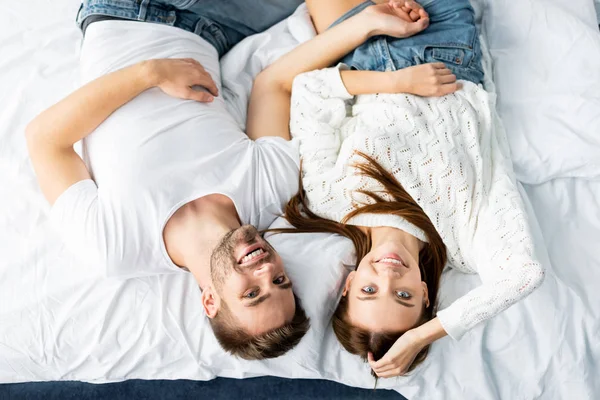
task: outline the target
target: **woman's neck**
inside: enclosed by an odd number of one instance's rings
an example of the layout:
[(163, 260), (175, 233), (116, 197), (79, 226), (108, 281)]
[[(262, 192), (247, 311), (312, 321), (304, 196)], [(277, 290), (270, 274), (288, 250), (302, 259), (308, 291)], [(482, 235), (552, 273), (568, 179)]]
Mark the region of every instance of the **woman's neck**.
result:
[(377, 247), (389, 241), (399, 242), (408, 249), (416, 249), (417, 253), (422, 249), (424, 243), (414, 236), (402, 230), (391, 227), (379, 227), (367, 228), (363, 227), (360, 229), (367, 229), (367, 232), (371, 234), (372, 248)]

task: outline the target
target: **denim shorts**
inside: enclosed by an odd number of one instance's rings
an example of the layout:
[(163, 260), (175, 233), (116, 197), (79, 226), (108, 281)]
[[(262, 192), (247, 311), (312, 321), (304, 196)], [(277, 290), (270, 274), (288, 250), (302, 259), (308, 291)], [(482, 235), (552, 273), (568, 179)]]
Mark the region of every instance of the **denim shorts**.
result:
[[(360, 70), (391, 71), (425, 63), (442, 62), (460, 79), (467, 80), (477, 84), (483, 80), (483, 72), (481, 64), (481, 52), (478, 33), (474, 19), (474, 12), (468, 0), (417, 0), (429, 14), (430, 24), (427, 29), (409, 38), (399, 39), (386, 36), (381, 36), (372, 38), (349, 54), (340, 61), (354, 69)], [(353, 16), (375, 3), (368, 0), (348, 12), (330, 26), (334, 26)]]
[(221, 56), (247, 36), (261, 32), (292, 14), (303, 1), (299, 0), (84, 0), (77, 15), (77, 22), (81, 29), (86, 18), (90, 16), (100, 16), (109, 18), (149, 22), (174, 26), (199, 35), (213, 45)]

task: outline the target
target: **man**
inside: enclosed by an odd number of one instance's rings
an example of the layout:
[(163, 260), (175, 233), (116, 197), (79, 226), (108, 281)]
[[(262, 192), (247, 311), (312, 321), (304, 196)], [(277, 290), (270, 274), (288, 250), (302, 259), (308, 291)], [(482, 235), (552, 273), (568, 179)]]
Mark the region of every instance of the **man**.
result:
[[(124, 278), (190, 270), (202, 290), (202, 303), (219, 343), (229, 352), (249, 360), (280, 356), (297, 344), (308, 329), (308, 320), (295, 296), (279, 255), (258, 233), (283, 212), (283, 206), (297, 190), (299, 162), (296, 148), (281, 138), (255, 136), (252, 142), (236, 125), (220, 96), (219, 57), (248, 35), (261, 31), (291, 14), (301, 1), (295, 0), (226, 1), (214, 0), (131, 1), (94, 0), (83, 3), (77, 19), (85, 34), (81, 57), (82, 75), (87, 84), (40, 115), (28, 126), (26, 134), (32, 162), (44, 195), (52, 206), (51, 218), (64, 239), (84, 260), (100, 266), (108, 275)], [(83, 138), (85, 163), (74, 150), (72, 145)]]

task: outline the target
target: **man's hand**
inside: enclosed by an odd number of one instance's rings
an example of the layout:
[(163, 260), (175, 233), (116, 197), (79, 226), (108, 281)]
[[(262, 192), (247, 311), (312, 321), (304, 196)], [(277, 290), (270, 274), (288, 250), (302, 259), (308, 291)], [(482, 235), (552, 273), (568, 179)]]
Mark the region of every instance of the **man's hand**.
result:
[[(190, 58), (184, 59), (156, 59), (147, 61), (145, 65), (152, 86), (157, 86), (165, 93), (174, 97), (189, 100), (195, 100), (201, 102), (213, 102), (214, 96), (218, 96), (218, 88), (211, 76), (202, 66), (198, 61)], [(201, 86), (207, 89), (209, 93), (202, 91), (193, 90), (192, 86)]]
[(446, 67), (444, 63), (436, 62), (408, 67), (394, 72), (389, 72), (392, 76), (393, 87), (396, 88), (396, 93), (409, 93), (425, 97), (440, 97), (454, 92), (458, 90), (462, 87), (457, 81), (456, 76)]
[(429, 17), (426, 11), (417, 3), (411, 0), (406, 1), (390, 0), (388, 2), (375, 5), (366, 8), (362, 13), (368, 20), (368, 24), (372, 28), (370, 36), (385, 35), (400, 38), (404, 38), (412, 36), (422, 31), (428, 27), (429, 23)]
[(405, 374), (417, 355), (427, 345), (420, 338), (414, 329), (408, 331), (401, 336), (384, 356), (379, 360), (375, 361), (371, 352), (368, 355), (368, 361), (371, 367), (378, 377), (387, 378)]

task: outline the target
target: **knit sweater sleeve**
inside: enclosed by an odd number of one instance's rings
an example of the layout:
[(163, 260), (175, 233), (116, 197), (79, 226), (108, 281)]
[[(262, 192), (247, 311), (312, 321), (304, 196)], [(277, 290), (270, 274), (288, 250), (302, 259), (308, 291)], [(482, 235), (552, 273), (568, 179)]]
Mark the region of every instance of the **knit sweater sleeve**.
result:
[(492, 177), (493, 185), (477, 217), (477, 227), (470, 243), (463, 243), (461, 247), (467, 258), (477, 269), (483, 284), (469, 292), (454, 302), (448, 307), (438, 312), (437, 316), (447, 333), (454, 339), (458, 340), (469, 330), (479, 323), (493, 317), (527, 296), (543, 282), (544, 270), (535, 257), (533, 243), (523, 203), (513, 179), (504, 167), (498, 168)]
[(342, 80), (338, 68), (329, 68), (301, 74), (293, 82), (290, 117), (290, 131), (293, 139), (299, 141), (299, 149), (302, 160), (302, 176), (305, 189), (310, 189), (313, 179), (331, 169), (336, 163), (341, 143), (339, 129), (346, 117), (346, 101), (354, 97), (347, 92)]

